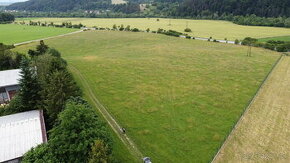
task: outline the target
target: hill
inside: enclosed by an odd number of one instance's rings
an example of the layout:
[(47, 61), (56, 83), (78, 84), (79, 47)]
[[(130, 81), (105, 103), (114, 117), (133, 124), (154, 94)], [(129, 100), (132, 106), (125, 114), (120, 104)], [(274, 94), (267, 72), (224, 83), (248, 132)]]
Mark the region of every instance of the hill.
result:
[(241, 15), (247, 15), (254, 14), (261, 17), (276, 17), (283, 16), (290, 17), (290, 0), (258, 0), (260, 1), (254, 0), (157, 0), (150, 2), (146, 0), (128, 0), (129, 3), (120, 5), (112, 5), (110, 0), (30, 0), (26, 2), (16, 3), (11, 5), (7, 7), (7, 9), (14, 10), (41, 11), (56, 11), (60, 12), (84, 10), (110, 9), (116, 12), (131, 13), (135, 12), (139, 12), (139, 4), (150, 3), (152, 6), (148, 8), (154, 12), (154, 16), (168, 16), (195, 17), (199, 16), (202, 17), (210, 15), (213, 16), (221, 16), (226, 14)]
[(63, 12), (75, 10), (88, 10), (103, 9), (108, 9), (111, 3), (111, 0), (28, 0), (30, 1), (15, 3), (5, 8), (12, 10), (18, 10), (37, 11), (48, 11)]
[(192, 16), (212, 14), (218, 14), (216, 15), (226, 14), (241, 15), (254, 14), (261, 17), (274, 17), (285, 16), (290, 17), (290, 0), (258, 0), (260, 1), (254, 0), (185, 0), (177, 11), (177, 15), (184, 16)]

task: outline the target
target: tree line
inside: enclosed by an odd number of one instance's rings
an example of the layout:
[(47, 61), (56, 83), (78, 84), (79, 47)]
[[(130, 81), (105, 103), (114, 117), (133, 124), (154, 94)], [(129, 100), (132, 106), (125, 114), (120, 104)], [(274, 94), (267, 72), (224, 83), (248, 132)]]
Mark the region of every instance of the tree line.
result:
[[(30, 49), (27, 55), (21, 53), (21, 58), (18, 62), (15, 67), (2, 67), (3, 63), (9, 62), (10, 58), (0, 58), (1, 69), (20, 68), (20, 72), (21, 78), (19, 82), (20, 89), (14, 98), (9, 103), (0, 109), (0, 115), (5, 115), (32, 110), (42, 109), (44, 113), (46, 128), (48, 132), (48, 142), (32, 149), (24, 155), (22, 162), (26, 163), (35, 162), (115, 162), (114, 157), (112, 155), (112, 139), (106, 124), (98, 116), (96, 110), (89, 105), (82, 97), (82, 91), (76, 83), (72, 75), (68, 70), (66, 61), (61, 57), (61, 53), (55, 49), (49, 47), (42, 41), (35, 49)], [(10, 55), (12, 46), (8, 46), (0, 44), (1, 51), (4, 51), (5, 55)]]
[(9, 13), (0, 13), (0, 24), (4, 24), (13, 22), (15, 19), (14, 15)]

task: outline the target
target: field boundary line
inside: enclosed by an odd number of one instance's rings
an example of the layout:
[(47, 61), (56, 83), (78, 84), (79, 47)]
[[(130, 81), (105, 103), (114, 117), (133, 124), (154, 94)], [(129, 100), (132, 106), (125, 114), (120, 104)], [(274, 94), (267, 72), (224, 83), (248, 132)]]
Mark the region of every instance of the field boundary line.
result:
[(121, 127), (116, 120), (108, 111), (106, 107), (100, 103), (100, 102), (95, 96), (91, 88), (84, 77), (78, 69), (71, 65), (69, 65), (69, 68), (76, 73), (81, 80), (82, 85), (88, 90), (88, 94), (90, 99), (91, 99), (95, 106), (104, 118), (108, 123), (109, 125), (117, 135), (119, 138), (134, 156), (138, 157), (138, 159), (144, 158), (143, 157), (143, 156), (141, 152), (140, 152), (135, 144), (127, 135), (127, 134), (122, 133), (122, 129)]
[(212, 160), (211, 163), (214, 163), (216, 160), (222, 149), (224, 149), (229, 139), (233, 134), (233, 133), (237, 127), (241, 122), (243, 120), (244, 116), (249, 110), (252, 105), (256, 99), (258, 95), (259, 95), (265, 84), (267, 82), (273, 71), (281, 61), (284, 56), (284, 54), (281, 54), (279, 58), (276, 61), (264, 79), (258, 88), (256, 92), (252, 98), (249, 102), (248, 104), (244, 109), (244, 110), (241, 114), (240, 118), (238, 120), (232, 128), (228, 134), (225, 138), (223, 142), (220, 146), (220, 147), (215, 155)]
[(51, 39), (65, 36), (74, 34), (84, 32), (83, 30), (79, 30), (77, 31), (68, 33), (55, 36), (48, 37), (40, 39), (32, 40), (18, 43), (12, 44), (15, 46), (19, 46), (35, 42), (39, 42), (38, 41)]

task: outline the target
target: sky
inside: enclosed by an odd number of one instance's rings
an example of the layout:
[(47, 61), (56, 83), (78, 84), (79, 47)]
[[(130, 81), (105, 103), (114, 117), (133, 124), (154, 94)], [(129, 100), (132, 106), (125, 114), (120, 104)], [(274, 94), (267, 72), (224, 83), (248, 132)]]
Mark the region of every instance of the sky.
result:
[(26, 1), (28, 0), (0, 0), (0, 2), (11, 2), (12, 3), (17, 2), (21, 2)]

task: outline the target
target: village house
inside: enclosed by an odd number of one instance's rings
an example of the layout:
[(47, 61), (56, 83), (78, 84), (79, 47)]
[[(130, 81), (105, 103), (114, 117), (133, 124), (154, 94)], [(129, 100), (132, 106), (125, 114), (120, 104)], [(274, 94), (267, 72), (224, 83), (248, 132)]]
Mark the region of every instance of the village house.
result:
[(46, 130), (43, 115), (43, 110), (34, 110), (10, 115), (0, 117), (0, 162), (9, 163), (16, 163), (20, 162), (23, 155), (33, 147), (35, 147), (40, 144), (47, 142)]
[(9, 102), (15, 95), (19, 89), (19, 79), (21, 78), (20, 73), (20, 69), (12, 69), (14, 70), (10, 70), (0, 71), (0, 104), (4, 104)]

